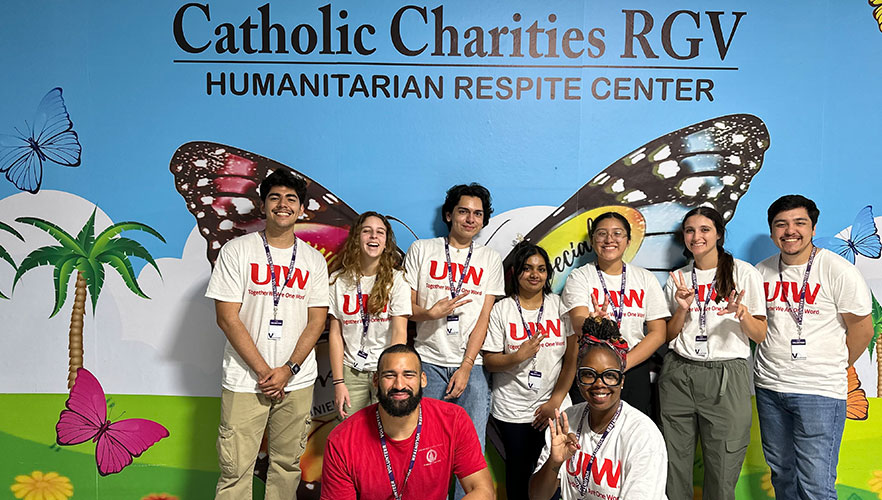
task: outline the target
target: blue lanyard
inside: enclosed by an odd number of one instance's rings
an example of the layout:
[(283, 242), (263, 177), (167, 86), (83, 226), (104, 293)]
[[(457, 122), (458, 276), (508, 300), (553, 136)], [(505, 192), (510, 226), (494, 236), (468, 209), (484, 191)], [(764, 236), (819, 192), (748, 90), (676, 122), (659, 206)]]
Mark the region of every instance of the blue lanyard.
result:
[[(626, 265), (623, 261), (622, 265), (621, 286), (620, 295), (618, 301), (620, 306), (616, 307), (613, 303), (613, 313), (618, 327), (621, 327), (624, 310), (624, 298), (626, 291)], [(599, 267), (595, 266), (598, 277), (604, 291), (605, 297), (609, 297), (610, 302), (613, 302), (610, 292), (609, 292), (602, 273)]]
[(401, 493), (398, 489), (395, 480), (387, 447), (387, 443), (378, 408), (377, 409), (376, 417), (381, 445), (385, 461), (386, 468), (395, 500), (400, 500), (402, 497), (402, 493), (405, 489), (407, 481), (413, 470), (420, 440), (422, 424), (422, 410), (420, 406), (419, 411), (418, 421), (413, 449), (406, 475), (402, 484)]
[(463, 284), (465, 276), (469, 268), (469, 264), (473, 251), (474, 242), (470, 242), (469, 249), (464, 265), (463, 270), (459, 279), (459, 283), (455, 286), (453, 277), (454, 271), (454, 266), (451, 260), (449, 248), (449, 238), (445, 238), (445, 243), (446, 263), (448, 267), (448, 275), (450, 286), (451, 299), (459, 295)]
[(780, 254), (778, 262), (779, 278), (782, 289), (782, 296), (788, 307), (788, 310), (791, 316), (797, 324), (798, 335), (801, 340), (803, 327), (804, 315), (805, 299), (809, 276), (818, 248), (814, 246), (806, 266), (802, 286), (800, 290), (800, 299), (797, 313), (794, 314), (793, 307), (787, 298), (783, 290), (784, 285), (783, 274), (783, 263)]
[[(276, 277), (272, 260), (270, 248), (266, 236), (265, 231), (260, 232), (265, 249), (268, 263), (270, 270), (272, 288), (273, 304), (273, 319), (277, 318), (278, 305), (281, 298), (281, 294), (277, 288)], [(297, 238), (295, 236), (291, 260), (288, 270), (285, 274), (285, 280), (282, 284), (282, 289), (286, 285), (291, 278), (294, 269), (297, 250)]]
[(697, 281), (697, 275), (695, 265), (693, 261), (692, 274), (692, 281), (696, 303), (698, 304), (699, 312), (699, 325), (701, 334), (704, 335), (707, 329), (707, 309), (715, 288), (716, 273), (706, 292), (704, 304), (702, 305), (699, 295), (699, 289)]
[[(611, 431), (614, 427), (616, 422), (620, 415), (623, 405), (621, 400), (614, 416), (603, 433), (600, 440), (594, 448), (581, 481), (579, 481), (579, 488), (580, 498), (584, 497), (587, 487), (589, 477), (591, 473), (593, 463), (600, 448)], [(576, 435), (577, 443), (579, 443), (583, 426), (587, 416), (589, 408), (586, 402), (581, 415)], [(570, 460), (574, 460), (575, 454)]]

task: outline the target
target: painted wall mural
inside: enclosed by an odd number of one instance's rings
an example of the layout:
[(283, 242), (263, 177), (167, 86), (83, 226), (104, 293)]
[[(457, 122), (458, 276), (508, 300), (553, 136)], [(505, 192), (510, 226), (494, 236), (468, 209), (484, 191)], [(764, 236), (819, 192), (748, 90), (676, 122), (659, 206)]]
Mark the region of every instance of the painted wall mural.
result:
[[(262, 228), (255, 187), (272, 169), (291, 169), (309, 181), (307, 211), (296, 232), (333, 262), (356, 214), (369, 209), (391, 215), (400, 246), (444, 232), (439, 210), (445, 190), (453, 183), (479, 181), (491, 190), (495, 212), (478, 239), (506, 256), (524, 238), (546, 247), (554, 263), (558, 292), (570, 270), (595, 258), (586, 240), (586, 221), (607, 209), (622, 212), (636, 229), (626, 259), (656, 272), (660, 279), (684, 260), (672, 236), (684, 212), (702, 203), (716, 207), (727, 219), (727, 247), (739, 258), (755, 263), (776, 251), (768, 236), (765, 209), (781, 194), (799, 192), (816, 200), (822, 212), (815, 241), (854, 262), (873, 290), (874, 338), (849, 375), (848, 416), (839, 462), (838, 496), (851, 500), (882, 498), (882, 362), (882, 270), (876, 154), (879, 103), (866, 97), (882, 78), (882, 4), (819, 0), (795, 2), (642, 1), (622, 6), (591, 0), (479, 4), (457, 0), (416, 5), (392, 0), (316, 2), (235, 1), (59, 4), (39, 1), (5, 6), (0, 60), (10, 76), (0, 86), (0, 286), (0, 498), (188, 500), (212, 498), (217, 475), (216, 449), (223, 337), (204, 291), (220, 245), (236, 236)], [(323, 441), (336, 423), (329, 365), (322, 363), (316, 380), (311, 429), (298, 499), (319, 498)], [(737, 492), (738, 499), (771, 498), (772, 490), (755, 423)], [(500, 497), (504, 498), (500, 453), (487, 449)], [(327, 342), (319, 341), (316, 357), (327, 360)], [(259, 479), (267, 467), (263, 454), (254, 469)]]

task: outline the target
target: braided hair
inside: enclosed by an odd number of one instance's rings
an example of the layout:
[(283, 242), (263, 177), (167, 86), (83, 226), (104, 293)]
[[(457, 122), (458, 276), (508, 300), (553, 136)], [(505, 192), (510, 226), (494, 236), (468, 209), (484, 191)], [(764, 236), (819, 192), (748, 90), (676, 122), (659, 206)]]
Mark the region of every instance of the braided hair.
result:
[(629, 348), (627, 341), (622, 337), (616, 322), (608, 318), (598, 316), (586, 318), (582, 326), (582, 334), (579, 340), (579, 351), (578, 355), (579, 363), (593, 348), (607, 348), (611, 350), (620, 361), (621, 369), (624, 370), (626, 366), (626, 359)]

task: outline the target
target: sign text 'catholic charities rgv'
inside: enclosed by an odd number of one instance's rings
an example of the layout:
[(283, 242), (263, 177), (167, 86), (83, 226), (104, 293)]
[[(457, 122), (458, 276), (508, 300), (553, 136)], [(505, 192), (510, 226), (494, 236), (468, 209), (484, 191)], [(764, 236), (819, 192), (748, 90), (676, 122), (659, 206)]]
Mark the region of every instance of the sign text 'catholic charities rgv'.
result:
[[(622, 9), (620, 25), (573, 26), (551, 11), (539, 18), (529, 18), (518, 12), (492, 26), (453, 23), (445, 20), (445, 6), (404, 5), (389, 14), (388, 21), (368, 23), (353, 18), (346, 9), (336, 9), (330, 3), (292, 18), (272, 15), (270, 2), (230, 19), (213, 14), (210, 3), (187, 3), (178, 8), (173, 19), (174, 42), (183, 54), (174, 64), (209, 66), (204, 82), (206, 95), (370, 99), (557, 100), (611, 100), (714, 101), (714, 73), (739, 70), (724, 63), (735, 42), (737, 29), (748, 12), (678, 10), (661, 14), (638, 9)], [(266, 71), (276, 67), (299, 67), (302, 71)], [(583, 79), (584, 74), (599, 73)]]

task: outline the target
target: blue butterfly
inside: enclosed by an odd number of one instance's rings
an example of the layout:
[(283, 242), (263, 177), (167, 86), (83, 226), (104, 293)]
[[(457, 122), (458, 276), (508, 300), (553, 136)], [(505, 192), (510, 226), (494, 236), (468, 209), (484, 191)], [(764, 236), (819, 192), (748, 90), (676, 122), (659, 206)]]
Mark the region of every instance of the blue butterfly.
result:
[(872, 210), (872, 206), (868, 205), (861, 209), (856, 215), (847, 240), (839, 237), (822, 237), (814, 239), (814, 244), (835, 252), (847, 259), (854, 265), (856, 253), (871, 258), (879, 258), (882, 253), (882, 243), (878, 234)]
[(16, 135), (0, 135), (0, 173), (5, 172), (6, 178), (20, 190), (37, 193), (41, 187), (44, 161), (48, 160), (63, 166), (75, 167), (80, 165), (81, 157), (81, 146), (63, 100), (61, 88), (56, 87), (45, 95), (37, 108), (33, 125), (26, 124), (25, 134), (16, 127)]

